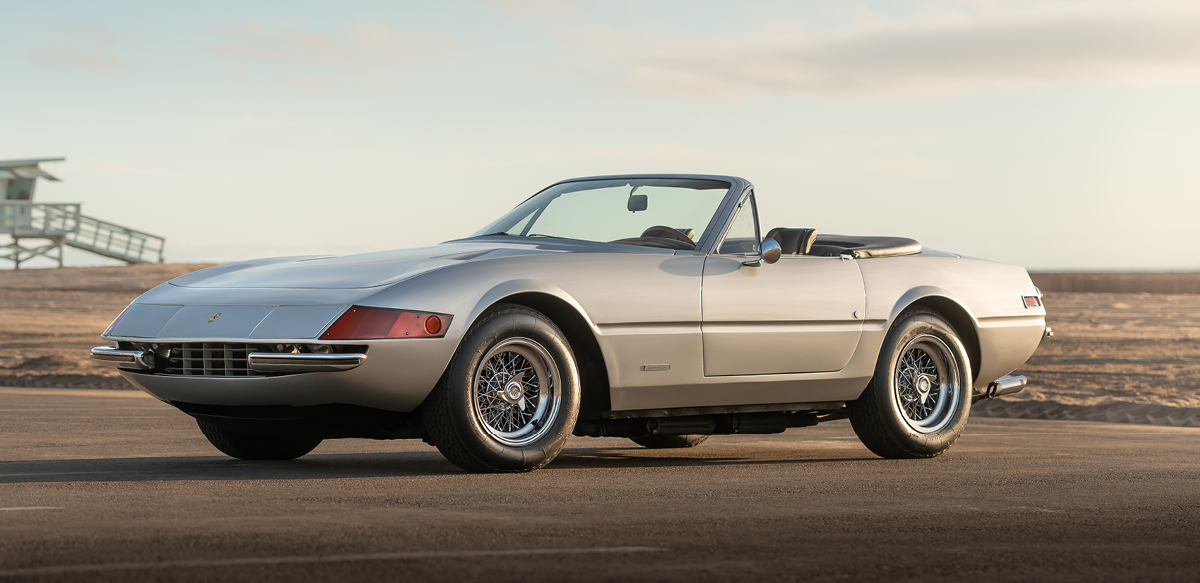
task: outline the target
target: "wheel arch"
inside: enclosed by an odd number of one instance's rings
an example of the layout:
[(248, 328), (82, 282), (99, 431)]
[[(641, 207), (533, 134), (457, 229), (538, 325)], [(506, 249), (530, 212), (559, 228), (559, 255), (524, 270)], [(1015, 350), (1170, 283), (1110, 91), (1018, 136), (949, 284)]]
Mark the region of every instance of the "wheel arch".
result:
[(580, 420), (599, 418), (600, 413), (611, 409), (611, 403), (606, 361), (596, 337), (594, 325), (581, 306), (568, 294), (556, 286), (538, 282), (510, 282), (493, 289), (483, 297), (471, 315), (467, 329), (484, 313), (497, 304), (516, 304), (535, 310), (545, 315), (556, 324), (566, 337), (574, 354), (580, 375), (581, 387)]
[(967, 307), (943, 289), (926, 287), (910, 290), (896, 304), (889, 318), (889, 331), (904, 311), (914, 307), (922, 307), (935, 311), (946, 319), (958, 333), (966, 351), (972, 370), (972, 383), (977, 382), (981, 364), (982, 353), (976, 320), (973, 314)]

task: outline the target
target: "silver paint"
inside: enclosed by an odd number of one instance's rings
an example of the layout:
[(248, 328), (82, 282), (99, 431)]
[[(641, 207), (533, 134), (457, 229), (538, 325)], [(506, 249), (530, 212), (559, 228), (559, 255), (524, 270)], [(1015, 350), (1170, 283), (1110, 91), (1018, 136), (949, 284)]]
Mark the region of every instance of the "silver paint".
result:
[[(140, 342), (239, 342), (270, 338), (271, 343), (310, 342), (350, 304), (453, 314), (444, 337), (333, 342), (368, 346), (369, 358), (354, 370), (243, 378), (178, 377), (121, 371), (137, 387), (163, 400), (227, 405), (347, 403), (408, 412), (419, 406), (442, 375), (469, 326), (490, 306), (517, 296), (551, 298), (577, 313), (601, 349), (614, 411), (855, 400), (867, 385), (889, 326), (913, 302), (940, 301), (961, 310), (979, 342), (978, 359), (970, 381), (978, 390), (1024, 363), (1041, 341), (1045, 330), (1045, 308), (1025, 308), (1021, 296), (1038, 293), (1023, 268), (926, 249), (920, 255), (863, 259), (791, 256), (755, 267), (713, 253), (720, 241), (715, 236), (701, 241), (696, 251), (678, 251), (569, 240), (479, 236), (424, 248), (339, 257), (276, 258), (216, 266), (162, 284), (138, 298), (106, 339)], [(741, 178), (717, 177), (733, 185), (714, 218), (714, 233), (723, 233), (738, 205), (753, 187)]]

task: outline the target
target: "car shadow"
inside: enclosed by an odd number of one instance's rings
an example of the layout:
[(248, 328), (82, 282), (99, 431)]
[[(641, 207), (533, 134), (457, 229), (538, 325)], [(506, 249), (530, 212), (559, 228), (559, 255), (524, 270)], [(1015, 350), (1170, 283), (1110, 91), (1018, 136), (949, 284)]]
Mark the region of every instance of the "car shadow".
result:
[[(221, 456), (110, 458), (50, 460), (0, 461), (0, 484), (83, 482), (160, 481), (208, 480), (221, 481), (440, 476), (465, 473), (435, 451), (419, 452), (334, 454), (315, 454), (293, 461), (244, 461)], [(673, 454), (633, 447), (629, 448), (569, 448), (539, 472), (551, 472), (556, 470), (654, 468), (742, 465), (824, 464), (878, 460), (864, 457), (787, 459), (704, 455), (702, 451), (690, 450), (688, 454)]]
[(317, 454), (290, 461), (246, 461), (220, 456), (108, 458), (57, 460), (9, 461), (0, 462), (0, 484), (72, 482), (133, 481), (233, 480), (289, 480), (441, 475), (460, 471), (436, 452), (403, 452), (399, 453)]
[(558, 469), (653, 468), (710, 466), (825, 464), (882, 460), (876, 457), (819, 457), (798, 459), (770, 457), (778, 451), (766, 449), (755, 451), (764, 457), (726, 456), (708, 454), (703, 450), (649, 450), (639, 447), (626, 448), (567, 449), (545, 468), (549, 470)]

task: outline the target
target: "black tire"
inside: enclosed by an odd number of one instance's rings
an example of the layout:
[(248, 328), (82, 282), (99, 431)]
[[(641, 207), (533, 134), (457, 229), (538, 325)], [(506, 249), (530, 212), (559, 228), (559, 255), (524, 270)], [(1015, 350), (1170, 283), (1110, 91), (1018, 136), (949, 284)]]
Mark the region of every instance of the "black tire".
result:
[(864, 445), (877, 455), (887, 458), (932, 458), (948, 450), (961, 434), (969, 417), (973, 377), (966, 351), (953, 326), (936, 312), (922, 308), (913, 308), (902, 313), (890, 330), (882, 347), (872, 381), (860, 397), (848, 405), (852, 427)]
[[(465, 470), (475, 472), (526, 472), (540, 468), (555, 458), (571, 435), (577, 419), (581, 395), (578, 367), (566, 337), (552, 321), (537, 311), (520, 306), (499, 304), (480, 317), (467, 332), (441, 381), (421, 407), (422, 417), (432, 442), (449, 461)], [(503, 371), (489, 366), (484, 357), (494, 364), (520, 351), (515, 362), (524, 357), (532, 372), (528, 382), (523, 375), (503, 377)], [(522, 395), (516, 403), (501, 400), (500, 394)], [(484, 419), (499, 410), (507, 417), (500, 420)], [(493, 390), (498, 378), (505, 389)], [(523, 421), (528, 404), (530, 421)], [(513, 371), (524, 364), (512, 364)], [(511, 433), (503, 430), (513, 426)], [(514, 382), (517, 388), (509, 392)]]
[(711, 436), (702, 434), (695, 435), (654, 435), (639, 437), (631, 437), (630, 439), (635, 443), (649, 449), (669, 449), (688, 448), (695, 447), (705, 442)]
[(226, 455), (243, 460), (293, 460), (309, 453), (323, 441), (317, 437), (301, 438), (274, 438), (237, 433), (198, 419), (198, 426), (211, 444)]

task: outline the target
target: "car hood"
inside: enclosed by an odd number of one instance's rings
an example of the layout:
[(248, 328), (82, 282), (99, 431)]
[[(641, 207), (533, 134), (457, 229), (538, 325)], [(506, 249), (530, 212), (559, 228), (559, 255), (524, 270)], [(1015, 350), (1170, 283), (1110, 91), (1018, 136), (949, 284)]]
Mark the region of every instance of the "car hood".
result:
[(490, 260), (508, 256), (573, 252), (627, 252), (647, 249), (621, 245), (599, 244), (583, 244), (576, 242), (536, 240), (526, 243), (488, 238), (448, 242), (429, 247), (378, 252), (344, 256), (313, 256), (273, 258), (226, 264), (198, 271), (169, 281), (172, 286), (195, 288), (342, 289), (359, 289), (390, 285), (435, 270), (467, 262)]

